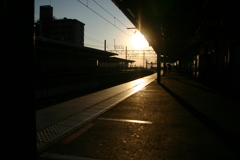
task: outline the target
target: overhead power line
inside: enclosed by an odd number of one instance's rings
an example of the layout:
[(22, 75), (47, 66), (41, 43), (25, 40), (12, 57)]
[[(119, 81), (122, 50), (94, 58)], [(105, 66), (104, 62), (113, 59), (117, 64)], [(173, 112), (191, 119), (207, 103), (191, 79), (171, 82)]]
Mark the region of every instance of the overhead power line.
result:
[(97, 42), (98, 43), (103, 44), (103, 42), (99, 40), (86, 36), (85, 39), (87, 39), (91, 41)]
[(94, 35), (95, 36), (101, 37), (101, 38), (114, 39), (114, 37), (109, 37), (105, 35), (102, 35), (97, 33), (91, 32), (93, 31), (89, 32), (88, 30), (84, 31)]
[[(129, 35), (121, 29), (111, 22), (98, 13), (94, 10), (92, 8), (88, 7), (89, 6), (85, 4), (79, 0), (77, 0), (77, 1), (86, 7), (99, 16), (112, 25), (125, 34), (130, 37), (132, 36)], [(95, 3), (96, 3), (96, 2), (95, 1)]]
[(94, 2), (104, 10), (110, 15), (124, 26), (127, 27), (126, 25), (119, 20), (117, 18), (104, 8), (98, 3), (94, 0), (92, 1)]

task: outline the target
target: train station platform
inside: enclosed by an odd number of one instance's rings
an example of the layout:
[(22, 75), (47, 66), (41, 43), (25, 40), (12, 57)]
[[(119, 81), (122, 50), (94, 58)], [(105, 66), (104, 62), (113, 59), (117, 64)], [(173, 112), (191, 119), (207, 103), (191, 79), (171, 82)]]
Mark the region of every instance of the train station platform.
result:
[(156, 79), (156, 74), (152, 74), (154, 75), (149, 76), (126, 83), (113, 87), (107, 89), (74, 99), (36, 111), (36, 117), (37, 139), (37, 145), (38, 149), (44, 148), (52, 143), (66, 134), (83, 125), (92, 120), (112, 107), (138, 91)]
[[(39, 155), (39, 159), (43, 160), (48, 159), (54, 159), (63, 153), (62, 157), (69, 155), (67, 158), (75, 157), (80, 160), (82, 156), (86, 157), (87, 153), (73, 152), (77, 149), (70, 148), (75, 146), (59, 146), (59, 141), (63, 141), (68, 136), (77, 131), (82, 127), (95, 120), (100, 121), (95, 123), (99, 125), (104, 121), (129, 122), (141, 124), (150, 124), (156, 128), (150, 127), (147, 132), (143, 132), (142, 135), (133, 135), (131, 140), (142, 136), (142, 142), (138, 140), (138, 143), (133, 147), (138, 148), (141, 143), (150, 145), (145, 148), (146, 154), (143, 153), (143, 149), (136, 151), (130, 157), (126, 157), (131, 153), (131, 149), (123, 153), (124, 148), (119, 149), (117, 145), (118, 141), (114, 139), (114, 147), (110, 147), (104, 148), (100, 142), (101, 147), (96, 149), (96, 145), (91, 146), (89, 150), (105, 150), (98, 153), (92, 153), (93, 159), (113, 159), (111, 156), (105, 157), (100, 155), (107, 151), (116, 154), (114, 159), (135, 159), (139, 159), (140, 154), (142, 159), (220, 159), (235, 159), (238, 155), (238, 145), (240, 141), (239, 116), (240, 111), (239, 106), (239, 101), (230, 98), (221, 93), (217, 90), (191, 79), (185, 77), (175, 72), (161, 76), (161, 84), (157, 84), (157, 75), (155, 74), (87, 95), (77, 98), (36, 111), (37, 140), (37, 144)], [(111, 146), (111, 138), (109, 134), (108, 128), (102, 127), (97, 133), (93, 131), (96, 136), (103, 134), (110, 139), (108, 145)], [(91, 141), (85, 142), (81, 141), (86, 149), (90, 145)], [(128, 129), (124, 131), (120, 137), (130, 134)], [(157, 142), (156, 139), (162, 136), (164, 140)], [(111, 135), (114, 127), (119, 126), (115, 124), (111, 128)], [(118, 153), (121, 158), (115, 158)], [(167, 148), (165, 143), (162, 144), (162, 141), (167, 142)], [(122, 142), (124, 146), (127, 140)], [(90, 154), (87, 158), (92, 158)], [(146, 138), (147, 134), (150, 137)]]

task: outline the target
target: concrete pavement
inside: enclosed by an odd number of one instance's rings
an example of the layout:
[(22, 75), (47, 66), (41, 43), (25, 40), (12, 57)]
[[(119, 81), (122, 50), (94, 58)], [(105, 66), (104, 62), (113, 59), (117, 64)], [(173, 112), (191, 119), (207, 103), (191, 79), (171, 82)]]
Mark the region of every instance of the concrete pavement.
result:
[(163, 76), (161, 86), (154, 81), (102, 114), (97, 116), (93, 119), (77, 130), (63, 137), (39, 153), (39, 160), (54, 159), (68, 159), (122, 159), (126, 160), (131, 159), (147, 159), (151, 160), (164, 159), (174, 160), (185, 159), (225, 159), (238, 159), (238, 149), (236, 145), (239, 141), (239, 127), (238, 123), (239, 102), (233, 100), (225, 97), (219, 94), (214, 90), (199, 83), (181, 76), (175, 73), (169, 75)]

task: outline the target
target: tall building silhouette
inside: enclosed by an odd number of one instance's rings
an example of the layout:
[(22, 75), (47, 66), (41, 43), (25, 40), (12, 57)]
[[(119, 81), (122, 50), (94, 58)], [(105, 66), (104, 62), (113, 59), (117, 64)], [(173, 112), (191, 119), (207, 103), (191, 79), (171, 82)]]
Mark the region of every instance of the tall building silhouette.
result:
[(36, 32), (36, 36), (40, 36), (51, 39), (56, 40), (62, 41), (75, 44), (82, 46), (84, 46), (84, 28), (85, 24), (75, 19), (69, 19), (64, 17), (63, 19), (58, 19), (54, 18), (53, 13), (53, 9), (54, 8), (49, 5), (44, 5), (46, 6), (40, 6), (40, 20), (35, 24), (36, 28), (35, 30)]
[(49, 5), (44, 5), (46, 6), (40, 6), (40, 20), (43, 21), (52, 20), (53, 18), (53, 7)]

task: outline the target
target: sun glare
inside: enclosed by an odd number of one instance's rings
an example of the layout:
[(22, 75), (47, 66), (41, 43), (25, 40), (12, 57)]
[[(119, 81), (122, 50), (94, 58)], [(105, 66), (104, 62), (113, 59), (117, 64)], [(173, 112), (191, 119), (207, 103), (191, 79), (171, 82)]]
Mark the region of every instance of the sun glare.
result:
[(135, 50), (141, 50), (148, 46), (148, 43), (144, 37), (140, 32), (138, 32), (134, 34), (131, 40), (131, 44)]

